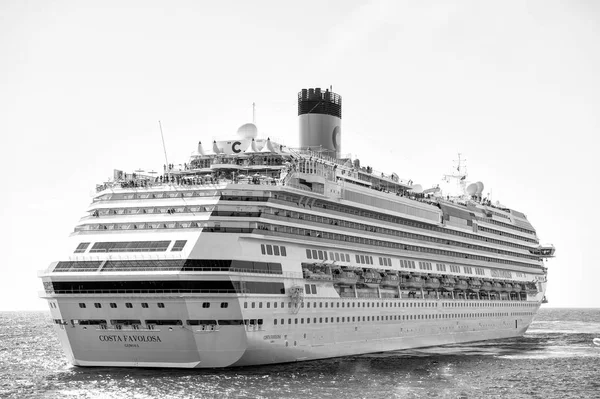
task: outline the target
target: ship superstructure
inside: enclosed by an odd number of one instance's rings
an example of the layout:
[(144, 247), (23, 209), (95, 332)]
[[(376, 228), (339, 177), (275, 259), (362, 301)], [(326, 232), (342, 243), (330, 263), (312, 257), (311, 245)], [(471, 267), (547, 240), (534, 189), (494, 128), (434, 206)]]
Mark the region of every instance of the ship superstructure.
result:
[(112, 181), (98, 186), (92, 203), (70, 237), (73, 251), (40, 273), (58, 336), (71, 363), (82, 366), (221, 367), (276, 363), (519, 336), (525, 332), (544, 298), (547, 271), (543, 260), (554, 255), (554, 247), (540, 245), (535, 231), (524, 214), (481, 198), (482, 183), (468, 185), (461, 196), (445, 196), (436, 189), (423, 190), (394, 173), (384, 174), (363, 166), (356, 160), (341, 158), (341, 96), (316, 88), (298, 92), (300, 148), (292, 149), (268, 139), (259, 139), (255, 124), (242, 125), (235, 138), (199, 146), (184, 165), (165, 165), (162, 175), (116, 172)]

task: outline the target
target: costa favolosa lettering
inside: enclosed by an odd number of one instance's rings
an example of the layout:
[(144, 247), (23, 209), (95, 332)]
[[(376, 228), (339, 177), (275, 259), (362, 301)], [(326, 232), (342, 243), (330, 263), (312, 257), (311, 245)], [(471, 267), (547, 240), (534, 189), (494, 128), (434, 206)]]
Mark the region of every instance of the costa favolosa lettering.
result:
[(105, 342), (120, 342), (153, 343), (157, 343), (162, 342), (159, 336), (153, 335), (100, 335), (98, 340)]

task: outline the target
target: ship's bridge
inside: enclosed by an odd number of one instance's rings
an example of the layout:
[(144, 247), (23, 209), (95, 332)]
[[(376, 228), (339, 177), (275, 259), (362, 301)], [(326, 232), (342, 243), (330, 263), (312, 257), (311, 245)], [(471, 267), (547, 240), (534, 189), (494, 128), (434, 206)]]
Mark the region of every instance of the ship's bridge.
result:
[(533, 255), (537, 255), (541, 257), (542, 258), (549, 258), (554, 257), (555, 249), (554, 245), (548, 244), (546, 245), (541, 245), (536, 248), (532, 249), (530, 249), (530, 251)]

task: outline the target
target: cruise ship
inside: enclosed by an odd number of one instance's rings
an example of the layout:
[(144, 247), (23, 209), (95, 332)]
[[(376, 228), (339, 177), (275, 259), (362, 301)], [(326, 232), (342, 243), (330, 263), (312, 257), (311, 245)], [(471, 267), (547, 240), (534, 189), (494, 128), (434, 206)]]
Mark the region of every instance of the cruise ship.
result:
[(78, 366), (215, 368), (290, 362), (523, 336), (545, 298), (548, 271), (544, 262), (555, 254), (553, 245), (541, 245), (535, 230), (525, 214), (482, 197), (483, 183), (469, 183), (460, 157), (454, 173), (445, 177), (461, 189), (451, 195), (435, 187), (425, 189), (393, 172), (383, 173), (341, 154), (342, 97), (329, 89), (311, 88), (298, 92), (299, 146), (293, 148), (260, 136), (254, 123), (243, 124), (231, 139), (198, 145), (182, 165), (165, 163), (162, 173), (114, 171), (113, 180), (97, 185), (92, 201), (69, 237), (71, 250), (39, 273), (55, 330), (69, 362)]

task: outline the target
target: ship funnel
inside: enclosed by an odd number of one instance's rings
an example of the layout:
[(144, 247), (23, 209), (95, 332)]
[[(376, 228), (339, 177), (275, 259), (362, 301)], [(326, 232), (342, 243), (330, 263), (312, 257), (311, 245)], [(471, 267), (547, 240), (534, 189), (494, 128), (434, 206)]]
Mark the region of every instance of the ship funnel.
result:
[(302, 89), (298, 94), (299, 138), (300, 147), (303, 149), (309, 149), (316, 152), (320, 152), (324, 155), (339, 158), (341, 151), (341, 109), (342, 101), (341, 96), (327, 89), (323, 91), (319, 88)]

